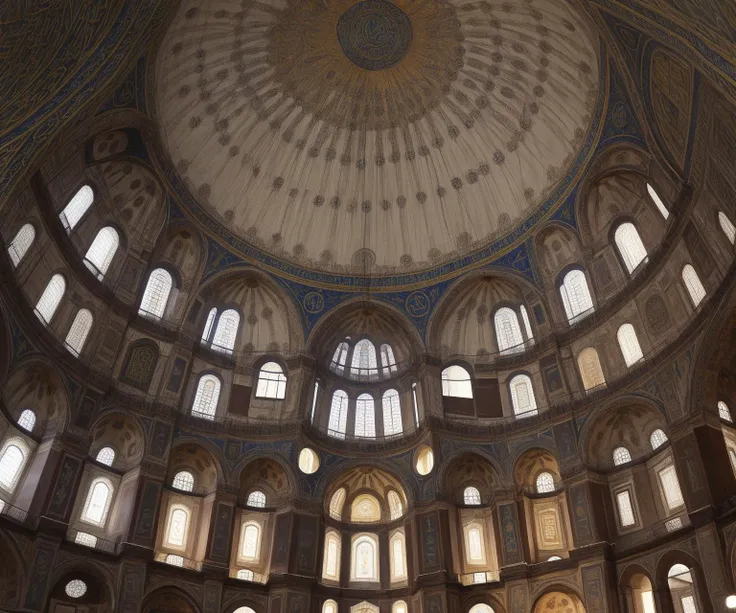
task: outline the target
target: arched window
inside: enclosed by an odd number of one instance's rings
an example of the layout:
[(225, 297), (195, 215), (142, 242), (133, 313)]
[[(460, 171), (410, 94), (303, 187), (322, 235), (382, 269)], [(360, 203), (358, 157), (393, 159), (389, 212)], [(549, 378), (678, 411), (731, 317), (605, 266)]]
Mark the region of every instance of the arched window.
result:
[(102, 527), (104, 525), (111, 500), (112, 499), (113, 489), (112, 483), (107, 478), (97, 478), (91, 483), (80, 520), (83, 522)]
[(494, 322), (499, 352), (502, 354), (515, 353), (523, 350), (523, 339), (521, 330), (516, 312), (508, 307), (502, 307), (496, 311), (494, 318)]
[(275, 362), (266, 362), (261, 368), (259, 372), (258, 382), (256, 392), (256, 397), (283, 400), (285, 397), (285, 391), (287, 379), (283, 372), (283, 370), (279, 364)]
[(112, 466), (115, 459), (115, 451), (111, 447), (107, 446), (99, 450), (96, 457), (96, 461), (107, 466)]
[(408, 613), (408, 611), (407, 604), (403, 601), (398, 601), (393, 604), (391, 613)]
[(443, 396), (452, 397), (473, 399), (473, 393), (471, 377), (468, 371), (460, 365), (452, 365), (445, 368), (442, 372), (442, 390)]
[(182, 567), (184, 566), (184, 558), (181, 556), (173, 554), (168, 554), (165, 559), (165, 563), (173, 566)]
[(336, 390), (333, 394), (329, 419), (328, 430), (328, 434), (336, 438), (344, 439), (345, 437), (347, 423), (348, 401), (347, 394), (342, 390)]
[(520, 307), (520, 311), (522, 316), (522, 320), (524, 324), (524, 326), (528, 341), (533, 342), (534, 338), (533, 332), (528, 314), (525, 305), (521, 304)]
[(403, 431), (400, 400), (397, 390), (392, 389), (386, 391), (383, 395), (382, 402), (383, 406), (384, 436), (391, 436), (401, 434)]
[(221, 386), (220, 380), (214, 375), (209, 374), (200, 377), (197, 387), (196, 395), (192, 407), (192, 414), (198, 417), (213, 420), (216, 412)]
[(322, 613), (338, 613), (338, 607), (336, 602), (332, 600), (328, 600), (324, 602), (322, 609)]
[(352, 574), (351, 578), (353, 581), (374, 582), (378, 581), (378, 539), (373, 535), (362, 534), (364, 535), (357, 535), (353, 538), (352, 549)]
[(590, 390), (606, 384), (605, 378), (600, 363), (597, 351), (593, 348), (586, 348), (581, 351), (578, 357), (578, 365), (585, 391)]
[[(254, 574), (252, 570), (246, 569), (239, 569), (236, 575), (236, 578), (243, 581), (254, 581)], [(245, 607), (241, 607), (233, 613), (244, 613), (246, 612), (251, 613), (252, 609)]]
[(470, 609), (469, 613), (495, 613), (492, 607), (486, 604), (482, 603), (474, 606)]
[(176, 473), (172, 481), (172, 487), (178, 490), (186, 492), (192, 492), (194, 488), (194, 478), (191, 472), (187, 471), (180, 471)]
[(86, 309), (79, 309), (66, 336), (64, 343), (66, 348), (74, 355), (78, 357), (81, 353), (93, 324), (93, 317), (91, 312)]
[(647, 251), (635, 226), (629, 222), (624, 222), (619, 225), (616, 230), (614, 235), (614, 239), (622, 259), (629, 273), (632, 273), (647, 257)]
[(617, 334), (618, 343), (627, 366), (630, 367), (643, 359), (643, 354), (637, 338), (636, 332), (632, 324), (626, 323), (619, 327)]
[(469, 486), (464, 489), (463, 494), (463, 500), (465, 505), (474, 506), (479, 506), (481, 503), (481, 496), (479, 490), (473, 486)]
[(325, 537), (325, 547), (323, 557), (323, 570), (322, 575), (324, 579), (335, 581), (339, 581), (340, 569), (341, 547), (341, 536), (336, 530), (327, 530)]
[(686, 264), (682, 271), (682, 278), (686, 288), (695, 308), (697, 308), (706, 295), (706, 291), (696, 271), (692, 265)]
[(212, 348), (218, 351), (229, 354), (233, 352), (240, 322), (240, 315), (235, 309), (228, 309), (221, 314), (219, 318), (212, 343)]
[(593, 309), (593, 303), (585, 274), (581, 269), (573, 269), (564, 276), (563, 281), (559, 289), (566, 315), (570, 324), (576, 322), (591, 313)]
[(393, 350), (391, 346), (387, 344), (382, 344), (380, 347), (380, 356), (382, 368), (382, 373), (384, 377), (388, 377), (397, 372), (398, 370)]
[(345, 369), (349, 347), (348, 342), (341, 342), (337, 347), (333, 356), (331, 366), (332, 370), (339, 374), (343, 374)]
[(361, 438), (376, 438), (374, 399), (368, 394), (364, 394), (359, 395), (356, 402), (355, 421), (355, 436)]
[(728, 217), (723, 211), (719, 211), (718, 216), (719, 224), (722, 230), (731, 244), (733, 244), (736, 240), (736, 228)]
[(650, 436), (650, 443), (653, 450), (655, 450), (666, 443), (668, 439), (665, 433), (660, 429), (655, 429)]
[(344, 488), (340, 488), (333, 494), (330, 503), (329, 508), (330, 516), (334, 519), (341, 520), (342, 515), (342, 511), (346, 497), (346, 491)]
[(378, 373), (376, 351), (375, 347), (371, 341), (367, 339), (362, 339), (356, 344), (354, 348), (350, 372), (352, 377), (361, 380), (373, 380), (378, 377)]
[(368, 523), (380, 521), (381, 517), (381, 507), (379, 502), (376, 497), (371, 494), (361, 494), (352, 501), (351, 508), (351, 521), (357, 523)]
[(37, 317), (46, 324), (50, 323), (64, 295), (66, 287), (66, 282), (64, 278), (61, 274), (55, 274), (48, 283), (37, 303), (35, 310)]
[(36, 415), (34, 411), (30, 409), (24, 409), (18, 419), (17, 424), (19, 427), (29, 432), (33, 432), (36, 422)]
[(92, 188), (87, 185), (83, 185), (78, 191), (61, 212), (59, 217), (68, 234), (73, 230), (92, 204), (94, 199), (94, 194)]
[(619, 466), (628, 463), (632, 461), (631, 455), (629, 451), (626, 447), (621, 446), (614, 449), (613, 454), (613, 461), (615, 466)]
[(11, 494), (13, 493), (23, 471), (29, 452), (29, 450), (25, 443), (18, 439), (10, 439), (4, 444), (0, 458), (0, 488)]
[(544, 471), (546, 472), (542, 472), (537, 476), (535, 484), (537, 493), (541, 494), (555, 492), (555, 486), (554, 479), (551, 473)]
[(99, 280), (103, 279), (119, 246), (119, 236), (117, 232), (114, 228), (108, 226), (101, 229), (90, 246), (84, 258), (84, 263), (87, 267)]
[(404, 511), (404, 507), (400, 497), (395, 491), (391, 490), (388, 494), (388, 507), (389, 505), (390, 518), (392, 521), (398, 519), (403, 515)]
[(261, 491), (256, 490), (250, 493), (248, 497), (246, 502), (247, 506), (257, 508), (265, 508), (266, 504), (266, 498), (265, 494)]
[(719, 416), (721, 419), (732, 423), (733, 422), (730, 410), (726, 403), (723, 401), (718, 401), (717, 405)]
[(258, 561), (260, 553), (261, 539), (261, 530), (260, 525), (254, 522), (250, 522), (243, 525), (241, 541), (241, 557), (249, 561)]
[(485, 558), (483, 538), (483, 529), (481, 524), (475, 523), (471, 523), (465, 528), (465, 533), (466, 556), (468, 564), (481, 564), (485, 562)]
[(211, 337), (217, 315), (217, 308), (213, 307), (209, 312), (207, 318), (203, 331), (201, 339), (201, 343), (206, 343), (210, 342)]
[(403, 531), (397, 529), (390, 538), (389, 544), (390, 556), (390, 579), (392, 583), (407, 580), (406, 556), (405, 537)]
[(652, 184), (647, 183), (647, 187), (648, 193), (657, 208), (664, 219), (667, 220), (669, 216), (669, 212), (668, 210), (657, 193), (651, 185)]
[(165, 312), (173, 286), (173, 279), (170, 273), (166, 270), (162, 268), (157, 268), (150, 273), (144, 292), (139, 309), (139, 314), (156, 319), (161, 319)]
[(12, 240), (8, 248), (8, 253), (13, 265), (17, 267), (30, 248), (35, 238), (36, 232), (34, 227), (32, 224), (28, 223), (23, 226), (20, 229)]
[(538, 411), (531, 379), (526, 374), (519, 374), (512, 378), (510, 382), (511, 397), (514, 414), (518, 417), (528, 417), (537, 415)]
[(166, 544), (178, 548), (185, 548), (188, 534), (189, 512), (187, 508), (181, 505), (173, 505), (170, 509), (166, 534)]

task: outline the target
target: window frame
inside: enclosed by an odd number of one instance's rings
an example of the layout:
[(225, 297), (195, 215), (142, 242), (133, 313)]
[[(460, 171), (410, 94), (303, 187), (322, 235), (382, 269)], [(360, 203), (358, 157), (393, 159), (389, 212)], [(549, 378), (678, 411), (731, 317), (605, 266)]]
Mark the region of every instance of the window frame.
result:
[[(323, 581), (329, 581), (339, 583), (341, 572), (341, 562), (342, 536), (340, 532), (334, 529), (327, 529), (325, 533), (324, 544), (322, 572), (321, 577)], [(329, 573), (328, 570), (332, 562), (330, 548), (331, 543), (335, 543), (334, 560), (335, 573)]]
[[(73, 195), (69, 198), (61, 211), (58, 215), (60, 221), (67, 235), (70, 235), (79, 225), (95, 203), (95, 199), (97, 195), (97, 190), (89, 183), (85, 183), (75, 190)], [(83, 209), (80, 213), (76, 214), (76, 218), (73, 223), (69, 221), (69, 216), (67, 211), (72, 204), (76, 201), (77, 197), (83, 198), (88, 197), (90, 201), (85, 205), (84, 203), (78, 206)], [(87, 196), (87, 189), (89, 192), (89, 196)], [(81, 192), (85, 192), (83, 196)]]
[[(576, 360), (578, 369), (585, 393), (589, 393), (600, 388), (606, 387), (607, 383), (600, 359), (600, 355), (595, 347), (589, 346), (583, 349), (579, 352)], [(600, 382), (595, 385), (588, 386), (587, 383), (591, 383), (590, 381), (586, 381), (591, 373), (589, 371), (586, 376), (586, 370), (592, 370), (590, 369), (584, 369), (581, 360), (588, 356), (592, 356), (595, 358), (595, 362), (592, 366), (597, 365), (597, 373), (593, 373), (599, 377)]]
[[(58, 272), (52, 275), (38, 299), (34, 307), (34, 312), (38, 318), (44, 325), (49, 326), (58, 312), (59, 307), (66, 294), (67, 286), (67, 282), (65, 276)], [(45, 315), (40, 309), (41, 303), (45, 298), (51, 305), (51, 301), (55, 301), (50, 314), (47, 320)], [(60, 296), (56, 297), (51, 294), (57, 290), (51, 287), (55, 279), (59, 279), (61, 284)]]
[[(285, 400), (286, 390), (288, 382), (284, 367), (277, 361), (273, 359), (268, 359), (259, 366), (255, 392), (255, 398), (269, 400)], [(279, 371), (272, 370), (268, 371), (263, 369), (272, 365), (278, 367)]]
[(2, 460), (5, 459), (8, 449), (12, 446), (16, 447), (20, 451), (22, 458), (12, 478), (6, 487), (0, 480), (0, 491), (5, 492), (8, 496), (13, 496), (22, 478), (29, 461), (31, 453), (31, 449), (27, 442), (19, 436), (11, 436), (4, 441), (0, 450), (0, 466), (2, 466)]
[[(649, 254), (636, 224), (633, 219), (624, 218), (618, 220), (615, 224), (611, 226), (611, 234), (616, 251), (623, 266), (624, 272), (632, 276), (642, 267), (648, 262)], [(627, 240), (631, 244), (626, 244)]]
[[(186, 552), (189, 539), (189, 533), (191, 526), (192, 514), (192, 510), (189, 506), (179, 502), (171, 502), (167, 511), (167, 516), (163, 538), (163, 545), (165, 548), (180, 552)], [(185, 518), (181, 545), (170, 540), (172, 524), (176, 510), (183, 512)]]
[[(568, 325), (571, 326), (586, 318), (595, 312), (596, 305), (594, 296), (592, 292), (586, 269), (578, 264), (573, 264), (565, 269), (559, 274), (557, 284), (558, 292), (563, 308), (563, 312), (567, 319)], [(578, 312), (573, 312), (573, 305), (570, 299), (570, 294), (568, 290), (568, 281), (573, 273), (580, 273), (585, 283), (584, 287), (586, 291), (587, 295), (585, 302), (590, 301), (590, 306)], [(581, 301), (576, 298), (576, 304)]]
[[(632, 484), (628, 482), (616, 488), (612, 491), (617, 527), (619, 533), (624, 533), (635, 530), (639, 528), (639, 517)], [(624, 525), (619, 500), (619, 496), (627, 496), (631, 513), (632, 519), (631, 523)]]
[[(374, 534), (370, 533), (360, 533), (353, 535), (351, 542), (350, 581), (356, 583), (378, 583), (380, 580), (380, 545), (378, 537)], [(370, 577), (359, 576), (357, 572), (358, 559), (357, 558), (358, 549), (363, 542), (369, 542), (372, 546), (372, 573)]]
[[(333, 391), (330, 403), (330, 409), (328, 417), (327, 432), (328, 436), (342, 440), (345, 440), (347, 432), (347, 421), (349, 409), (350, 398), (345, 390), (338, 388)], [(333, 419), (333, 414), (336, 408), (335, 401), (336, 397), (340, 398), (339, 414)], [(332, 429), (333, 421), (336, 422), (337, 429)]]
[[(138, 306), (138, 315), (150, 320), (158, 322), (165, 319), (170, 309), (171, 304), (172, 294), (178, 287), (177, 279), (171, 269), (164, 265), (157, 265), (149, 270), (143, 290)], [(164, 299), (160, 314), (143, 307), (148, 294), (152, 276), (159, 271), (166, 273), (171, 281)]]
[[(98, 475), (90, 481), (82, 510), (79, 517), (79, 522), (102, 529), (105, 528), (106, 523), (115, 493), (115, 487), (111, 480), (105, 476)], [(95, 490), (98, 485), (104, 485), (108, 491), (102, 510), (100, 519), (96, 520), (88, 515), (89, 510), (92, 503)]]
[[(122, 243), (120, 231), (114, 225), (105, 225), (98, 230), (83, 257), (83, 263), (86, 267), (99, 281), (103, 281), (116, 255), (120, 249)], [(106, 235), (110, 235), (110, 244), (106, 245), (100, 245)]]
[(32, 247), (37, 235), (36, 229), (33, 223), (27, 221), (18, 230), (8, 245), (7, 250), (8, 254), (14, 269), (19, 266)]
[[(233, 354), (239, 337), (241, 332), (242, 316), (238, 308), (228, 307), (227, 308), (217, 309), (209, 333), (208, 345), (214, 351), (228, 356)], [(211, 314), (215, 307), (208, 313), (208, 322)]]
[[(518, 372), (511, 375), (508, 380), (507, 385), (514, 419), (522, 419), (532, 417), (539, 415), (539, 409), (536, 398), (533, 381), (531, 375), (525, 372)], [(525, 411), (520, 411), (518, 405), (518, 393), (517, 388), (521, 380), (525, 380), (529, 389), (530, 404), (531, 408)]]
[[(243, 522), (241, 526), (239, 543), (238, 546), (238, 554), (239, 558), (251, 563), (260, 563), (263, 535), (263, 527), (261, 522), (250, 519)], [(245, 549), (246, 539), (246, 534), (249, 528), (256, 528), (256, 535), (255, 550), (251, 556)]]
[[(681, 280), (694, 310), (697, 310), (707, 297), (708, 293), (697, 270), (692, 263), (686, 263), (681, 270)], [(687, 276), (694, 282), (698, 282), (692, 286), (686, 279), (686, 272), (688, 272), (692, 270), (692, 275)], [(697, 292), (698, 296), (694, 296), (694, 292)], [(702, 295), (698, 294), (702, 291)]]
[[(393, 531), (389, 536), (388, 545), (389, 543), (389, 575), (391, 584), (400, 584), (408, 581), (406, 537), (403, 529), (400, 528)], [(395, 547), (394, 542), (399, 542), (401, 547), (400, 556), (400, 564), (397, 564)], [(400, 569), (401, 573), (398, 572)]]
[(633, 324), (629, 322), (625, 322), (619, 326), (616, 336), (620, 351), (628, 370), (645, 361), (644, 354), (639, 341), (637, 332)]
[[(217, 415), (222, 391), (222, 381), (218, 375), (211, 371), (206, 371), (199, 374), (196, 380), (196, 385), (190, 411), (192, 416), (210, 421), (214, 421)], [(208, 402), (203, 398), (204, 392), (199, 389), (209, 381), (213, 381), (216, 385), (215, 391), (212, 393), (212, 397)], [(200, 401), (199, 406), (206, 402), (213, 405), (211, 413), (195, 409), (198, 405), (198, 398)], [(202, 381), (205, 379), (207, 380), (203, 385)], [(199, 396), (201, 391), (202, 397)]]
[[(65, 348), (76, 357), (79, 357), (83, 352), (88, 338), (94, 324), (94, 316), (90, 310), (85, 307), (78, 309), (65, 337), (64, 344)], [(81, 316), (90, 322), (84, 327), (87, 322), (78, 323)], [(76, 338), (70, 339), (73, 334)]]
[[(442, 398), (460, 398), (470, 400), (474, 400), (474, 379), (472, 369), (460, 363), (453, 362), (445, 365), (441, 372)], [(467, 376), (467, 379), (455, 379), (445, 378), (445, 374), (451, 369), (462, 369)], [(451, 393), (453, 388), (458, 386), (463, 389), (459, 390), (455, 390), (455, 393)]]

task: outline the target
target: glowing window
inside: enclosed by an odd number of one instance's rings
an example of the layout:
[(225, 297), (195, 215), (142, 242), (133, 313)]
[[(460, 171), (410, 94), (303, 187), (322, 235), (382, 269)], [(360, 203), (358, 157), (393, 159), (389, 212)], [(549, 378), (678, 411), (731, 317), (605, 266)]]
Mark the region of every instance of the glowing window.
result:
[(187, 471), (179, 471), (174, 477), (172, 481), (172, 487), (178, 490), (186, 492), (192, 492), (194, 488), (194, 478), (191, 472)]
[(668, 466), (659, 472), (659, 478), (668, 508), (671, 511), (676, 509), (684, 505), (684, 501), (676, 471), (675, 466)]
[(485, 559), (482, 532), (482, 528), (479, 524), (473, 523), (466, 527), (465, 533), (467, 562), (470, 564), (474, 564), (483, 563)]
[(392, 389), (385, 392), (382, 399), (383, 410), (384, 432), (386, 436), (400, 435), (403, 431), (400, 400), (398, 392)]
[(523, 321), (526, 334), (529, 341), (533, 341), (534, 337), (533, 332), (528, 314), (525, 305), (520, 305), (520, 310), (522, 317), (522, 321)]
[(332, 370), (340, 374), (344, 373), (347, 357), (349, 346), (347, 342), (341, 342), (336, 349), (332, 361), (331, 366)]
[(650, 436), (650, 443), (653, 450), (655, 450), (666, 443), (668, 439), (665, 433), (660, 429), (655, 429)]
[(96, 457), (96, 461), (100, 463), (111, 467), (115, 459), (115, 452), (111, 447), (107, 446), (99, 450)]
[(74, 196), (64, 208), (59, 217), (68, 234), (73, 230), (92, 204), (94, 199), (94, 194), (92, 188), (85, 184)]
[(23, 225), (12, 240), (8, 248), (8, 253), (13, 265), (17, 267), (30, 248), (35, 238), (36, 232), (34, 227), (29, 223)]
[(729, 422), (733, 422), (730, 410), (726, 403), (722, 401), (718, 401), (717, 405), (719, 416), (721, 419)]
[(688, 264), (682, 269), (682, 279), (695, 308), (697, 308), (706, 295), (706, 291), (697, 273), (692, 265)]
[(70, 580), (65, 587), (65, 592), (68, 597), (76, 599), (80, 598), (86, 594), (87, 590), (87, 586), (85, 582), (78, 579)]
[(460, 365), (450, 365), (442, 371), (442, 390), (443, 396), (450, 397), (466, 398), (473, 399), (473, 393), (471, 377), (468, 371)]
[(344, 488), (340, 488), (333, 494), (330, 503), (329, 509), (330, 515), (333, 519), (340, 520), (342, 515), (342, 511), (346, 497), (346, 491)]
[(550, 562), (556, 561), (560, 561), (562, 558), (559, 556), (550, 556), (547, 561)]
[(6, 442), (0, 455), (0, 487), (9, 493), (13, 492), (19, 480), (27, 458), (28, 450), (27, 446), (19, 439), (12, 439)]
[(341, 390), (337, 390), (333, 394), (328, 426), (328, 434), (333, 437), (337, 438), (344, 439), (347, 425), (348, 401), (347, 394)]
[(554, 479), (551, 473), (547, 472), (541, 472), (537, 477), (535, 482), (536, 488), (537, 493), (543, 494), (544, 493), (550, 493), (555, 491), (555, 486)]
[(474, 606), (470, 609), (469, 613), (496, 613), (489, 605), (481, 603)]
[(479, 491), (475, 486), (469, 486), (464, 489), (463, 494), (463, 500), (465, 505), (473, 506), (477, 506), (481, 504), (481, 496)]
[(630, 367), (643, 359), (643, 353), (639, 344), (635, 329), (632, 324), (627, 323), (622, 325), (618, 330), (617, 335), (618, 343), (627, 367)]
[(50, 280), (38, 301), (35, 310), (37, 317), (46, 324), (50, 323), (64, 295), (66, 287), (66, 282), (64, 278), (61, 274), (55, 274)]
[(234, 348), (240, 322), (240, 315), (235, 309), (228, 309), (221, 314), (217, 323), (212, 343), (212, 348), (223, 353), (231, 354)]
[(559, 289), (566, 315), (570, 324), (575, 322), (590, 314), (593, 309), (593, 303), (585, 274), (581, 269), (575, 269), (570, 271), (564, 276), (562, 284)]
[(32, 433), (36, 423), (36, 416), (34, 412), (30, 409), (26, 409), (22, 411), (22, 413), (18, 419), (17, 424), (20, 428)]
[(404, 507), (402, 502), (399, 496), (395, 491), (391, 490), (388, 494), (388, 503), (390, 515), (390, 519), (393, 520), (399, 519), (404, 513)]
[(732, 464), (733, 470), (736, 471), (736, 452), (733, 448), (729, 448), (728, 450), (730, 459)]
[(504, 307), (497, 310), (494, 316), (494, 322), (499, 353), (506, 354), (524, 350), (522, 333), (517, 315), (511, 308)]
[(578, 357), (578, 365), (585, 390), (591, 390), (606, 384), (605, 377), (602, 370), (597, 351), (593, 348), (586, 348), (581, 351)]
[(619, 519), (621, 527), (627, 527), (636, 524), (630, 492), (627, 490), (621, 492), (617, 493), (616, 498), (619, 515)]
[(257, 561), (259, 557), (260, 551), (261, 532), (260, 525), (254, 522), (244, 524), (242, 532), (241, 543), (241, 557), (249, 561)]
[(92, 314), (88, 309), (79, 309), (68, 332), (64, 343), (66, 348), (74, 355), (78, 357), (82, 351), (94, 321)]
[(322, 609), (322, 613), (338, 613), (338, 608), (336, 602), (332, 600), (328, 600), (324, 602)]
[(256, 490), (250, 493), (248, 497), (246, 502), (247, 506), (251, 507), (260, 508), (265, 508), (266, 504), (266, 498), (265, 493)]
[(651, 185), (652, 184), (647, 183), (647, 187), (648, 193), (650, 197), (659, 211), (662, 216), (665, 220), (669, 218), (669, 212), (668, 210), (657, 193)]
[(221, 386), (220, 380), (215, 375), (203, 375), (199, 380), (195, 397), (192, 407), (192, 414), (198, 417), (213, 420), (216, 412)]
[(189, 518), (189, 512), (185, 507), (178, 505), (171, 507), (169, 514), (168, 528), (166, 534), (166, 543), (171, 546), (185, 548), (186, 546)]
[(355, 436), (361, 438), (376, 438), (374, 399), (368, 394), (361, 394), (357, 399), (356, 403), (355, 420)]
[(341, 537), (339, 533), (333, 530), (326, 532), (323, 565), (323, 578), (328, 580), (339, 581), (339, 575), (341, 551)]
[(622, 465), (628, 463), (632, 461), (631, 455), (629, 451), (626, 447), (621, 446), (614, 449), (613, 454), (613, 461), (616, 466)]
[(377, 538), (373, 535), (358, 535), (353, 539), (352, 550), (352, 580), (357, 581), (375, 582), (378, 581), (378, 543)]
[(275, 362), (267, 362), (260, 368), (256, 393), (256, 397), (263, 398), (277, 399), (281, 400), (285, 398), (285, 392), (287, 379), (283, 372), (283, 370), (279, 364)]
[(104, 524), (112, 497), (113, 489), (112, 483), (108, 479), (102, 478), (98, 478), (91, 483), (81, 517), (81, 521), (98, 526), (103, 526)]
[(81, 545), (93, 548), (97, 547), (97, 537), (88, 533), (82, 532), (77, 532), (74, 542)]
[(647, 251), (635, 226), (632, 223), (626, 222), (619, 225), (615, 232), (614, 237), (617, 247), (629, 273), (633, 272), (647, 256)]
[(398, 371), (394, 354), (392, 347), (386, 343), (380, 346), (380, 356), (382, 368), (382, 373), (384, 377), (388, 377)]
[(103, 279), (118, 249), (120, 240), (117, 231), (111, 227), (104, 227), (99, 231), (84, 257), (84, 263), (87, 267), (99, 280)]
[(432, 471), (434, 463), (434, 457), (431, 448), (425, 446), (419, 450), (416, 456), (415, 467), (416, 471), (422, 476), (426, 476)]
[(168, 554), (165, 559), (165, 563), (173, 566), (182, 567), (184, 566), (184, 558), (181, 556), (173, 554)]
[(315, 414), (316, 410), (317, 402), (319, 394), (319, 381), (315, 381), (313, 395), (311, 410), (310, 419), (311, 422), (314, 423)]
[(363, 339), (356, 344), (354, 348), (350, 372), (352, 377), (362, 380), (370, 380), (378, 378), (377, 360), (375, 347), (371, 341), (367, 339)]
[[(252, 570), (246, 569), (240, 569), (237, 573), (236, 578), (240, 580), (253, 582), (254, 578), (254, 574)], [(246, 607), (242, 607), (238, 610), (251, 610)]]
[(298, 466), (301, 471), (306, 474), (313, 474), (319, 469), (319, 457), (316, 452), (309, 448), (304, 447), (300, 452), (298, 460)]
[(390, 570), (391, 582), (395, 582), (407, 580), (406, 557), (405, 538), (402, 531), (396, 531), (391, 537), (389, 542), (390, 550)]
[(732, 245), (736, 240), (736, 228), (728, 217), (724, 212), (720, 211), (718, 214), (719, 225), (729, 241)]
[(398, 601), (393, 604), (392, 609), (392, 613), (408, 613), (408, 611), (407, 604), (403, 601)]
[(351, 521), (358, 523), (367, 523), (380, 521), (381, 517), (381, 509), (378, 501), (372, 494), (361, 494), (354, 499), (351, 506)]
[[(419, 425), (419, 408), (417, 392), (417, 384), (413, 382), (412, 387), (412, 394), (413, 406), (415, 422), (415, 426), (418, 427)], [(443, 390), (444, 392), (444, 385)]]
[(530, 417), (538, 414), (536, 401), (531, 380), (527, 375), (519, 374), (514, 377), (510, 382), (511, 397), (514, 414), (518, 417)]
[(201, 343), (205, 343), (209, 342), (213, 329), (215, 320), (217, 315), (217, 308), (213, 307), (209, 312), (207, 318), (203, 331), (201, 339)]
[(173, 280), (171, 274), (166, 270), (161, 267), (152, 271), (149, 276), (139, 309), (140, 314), (156, 319), (161, 319), (165, 312), (173, 286)]
[(694, 597), (693, 595), (689, 595), (681, 598), (681, 602), (682, 608), (683, 613), (698, 613), (697, 606), (696, 608)]

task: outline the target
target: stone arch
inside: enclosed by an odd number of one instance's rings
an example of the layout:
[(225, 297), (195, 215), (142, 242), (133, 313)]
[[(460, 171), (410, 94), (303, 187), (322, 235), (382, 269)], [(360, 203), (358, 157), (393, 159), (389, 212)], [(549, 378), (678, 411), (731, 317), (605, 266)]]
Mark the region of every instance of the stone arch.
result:
[(662, 554), (657, 563), (655, 573), (655, 579), (654, 584), (656, 589), (661, 593), (666, 592), (670, 595), (668, 576), (669, 570), (676, 564), (682, 564), (688, 568), (693, 577), (695, 585), (694, 593), (696, 594), (699, 606), (699, 610), (708, 611), (712, 611), (713, 609), (704, 573), (699, 560), (689, 553), (680, 549), (670, 549)]
[(152, 586), (147, 592), (143, 599), (140, 610), (143, 613), (152, 613), (158, 607), (166, 607), (165, 610), (171, 613), (201, 613), (201, 609), (198, 602), (198, 598), (192, 594), (183, 586), (165, 583)]
[(240, 462), (234, 472), (238, 475), (239, 491), (238, 501), (243, 505), (247, 499), (248, 494), (254, 490), (259, 490), (265, 493), (268, 507), (272, 507), (287, 503), (297, 492), (296, 479), (291, 467), (279, 457), (273, 454), (255, 456), (250, 455)]
[(48, 604), (57, 599), (70, 602), (64, 591), (66, 584), (73, 579), (80, 579), (87, 584), (87, 593), (84, 598), (93, 598), (96, 604), (102, 604), (109, 603), (108, 610), (112, 611), (116, 610), (115, 578), (106, 566), (83, 558), (73, 558), (56, 564), (48, 584), (52, 586), (49, 591)]
[(515, 485), (518, 489), (528, 491), (535, 492), (536, 478), (541, 472), (549, 472), (557, 482), (561, 480), (561, 473), (558, 461), (554, 452), (540, 446), (535, 446), (527, 449), (521, 453), (519, 453), (513, 463), (513, 472)]
[(179, 289), (183, 291), (190, 291), (195, 285), (201, 276), (205, 265), (205, 241), (200, 231), (192, 223), (178, 220), (167, 225), (157, 243), (153, 261), (167, 263), (178, 271), (181, 277), (181, 284)]
[(562, 584), (546, 587), (544, 592), (536, 597), (532, 613), (587, 613), (582, 599), (577, 590)]
[[(231, 596), (227, 599), (227, 603), (222, 608), (223, 613), (233, 613), (242, 607), (248, 607), (257, 613), (266, 613), (266, 603), (257, 601), (251, 595), (239, 595), (235, 596)], [(224, 596), (228, 596), (226, 592)]]
[(537, 258), (543, 275), (549, 279), (556, 279), (562, 270), (572, 265), (585, 268), (586, 263), (582, 246), (579, 235), (570, 227), (556, 222), (549, 222), (535, 233), (534, 241)]
[(121, 470), (127, 471), (139, 465), (146, 451), (146, 442), (145, 431), (138, 417), (134, 413), (115, 410), (106, 413), (97, 419), (91, 428), (91, 443), (89, 451), (91, 457), (95, 458), (98, 451), (104, 447), (111, 447), (115, 452), (115, 461), (113, 466)]
[(192, 473), (195, 479), (194, 492), (211, 493), (217, 488), (217, 484), (226, 482), (222, 455), (215, 445), (204, 439), (179, 438), (173, 443), (169, 457), (167, 471), (166, 482), (170, 484), (175, 474), (181, 470), (186, 470)]
[(445, 493), (448, 498), (458, 502), (463, 500), (462, 494), (465, 487), (470, 486), (476, 487), (480, 492), (482, 499), (488, 500), (502, 484), (504, 474), (494, 460), (480, 450), (462, 450), (443, 460), (437, 472), (437, 479), (439, 490)]
[(618, 585), (619, 593), (622, 600), (625, 604), (626, 610), (632, 613), (638, 613), (643, 610), (643, 592), (652, 592), (651, 598), (654, 599), (654, 583), (651, 572), (640, 563), (631, 563), (624, 569), (619, 578)]
[(484, 594), (482, 595), (476, 595), (472, 596), (463, 602), (460, 609), (463, 613), (467, 613), (475, 606), (483, 604), (490, 606), (494, 613), (506, 613), (507, 611), (506, 607), (499, 601), (499, 599), (491, 595)]

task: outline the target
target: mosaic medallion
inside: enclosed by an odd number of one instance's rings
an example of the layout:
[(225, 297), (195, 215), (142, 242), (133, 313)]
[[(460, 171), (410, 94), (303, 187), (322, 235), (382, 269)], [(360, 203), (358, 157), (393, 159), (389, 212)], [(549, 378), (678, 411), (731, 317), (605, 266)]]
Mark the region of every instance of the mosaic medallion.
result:
[(346, 56), (358, 67), (368, 70), (380, 70), (392, 67), (404, 58), (411, 45), (413, 34), (411, 22), (406, 14), (389, 0), (364, 0), (352, 6), (340, 17), (337, 26), (338, 40)]

